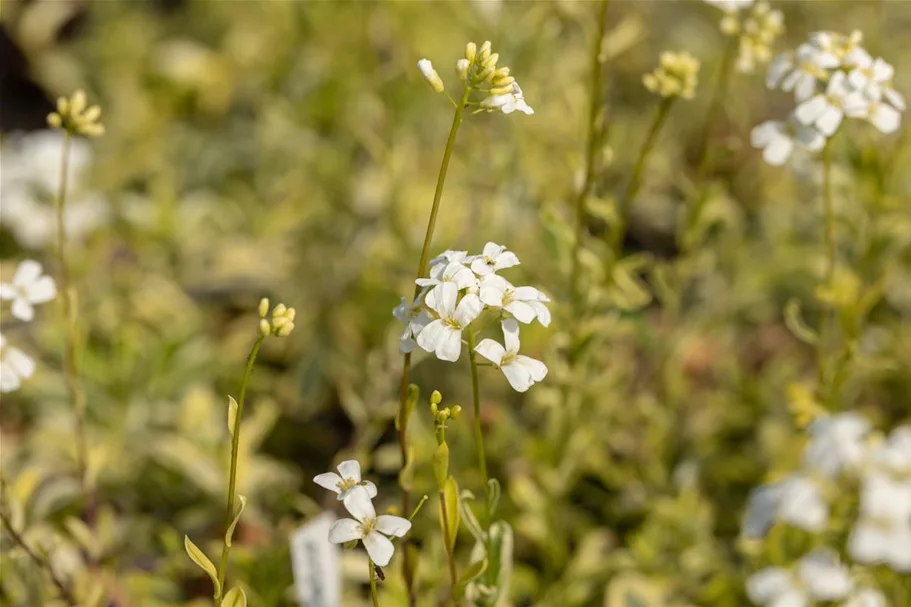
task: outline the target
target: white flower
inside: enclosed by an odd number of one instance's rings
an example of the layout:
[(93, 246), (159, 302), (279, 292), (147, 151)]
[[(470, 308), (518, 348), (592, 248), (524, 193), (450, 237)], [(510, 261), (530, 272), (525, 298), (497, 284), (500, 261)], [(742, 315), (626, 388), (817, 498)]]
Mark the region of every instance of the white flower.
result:
[(893, 430), (887, 441), (878, 446), (874, 454), (875, 464), (881, 469), (893, 475), (911, 477), (911, 426), (906, 425)]
[(804, 466), (829, 478), (833, 478), (860, 465), (868, 452), (865, 438), (870, 429), (870, 423), (863, 417), (855, 413), (846, 413), (837, 415), (823, 417), (814, 421), (808, 429), (811, 438), (803, 457)]
[(751, 493), (742, 525), (744, 536), (752, 538), (764, 537), (775, 521), (781, 521), (811, 532), (817, 532), (823, 529), (828, 519), (828, 505), (825, 501), (818, 486), (808, 477), (795, 474), (777, 483), (759, 487)]
[(480, 355), (494, 363), (501, 369), (510, 385), (518, 392), (525, 392), (534, 384), (543, 380), (547, 373), (547, 368), (542, 362), (523, 355), (518, 354), (520, 346), (518, 324), (515, 319), (504, 319), (501, 324), (504, 335), (505, 347), (492, 339), (485, 339), (479, 343), (475, 349)]
[(853, 588), (853, 582), (847, 569), (842, 566), (831, 553), (818, 550), (803, 557), (798, 561), (796, 573), (786, 569), (775, 567), (763, 569), (748, 578), (746, 588), (749, 599), (755, 604), (773, 607), (805, 607), (816, 601), (829, 601), (842, 599), (850, 593)]
[(403, 353), (410, 353), (416, 346), (415, 339), (424, 327), (432, 320), (425, 310), (420, 306), (421, 296), (419, 295), (414, 305), (410, 304), (406, 298), (402, 296), (400, 304), (393, 309), (393, 314), (400, 322), (404, 323), (405, 326), (400, 337), (400, 348)]
[(860, 506), (861, 516), (879, 520), (893, 521), (911, 525), (911, 479), (902, 479), (893, 477), (878, 471), (872, 471), (863, 481), (860, 498), (861, 502)]
[(34, 361), (22, 351), (7, 344), (5, 336), (0, 333), (0, 393), (9, 393), (18, 390), (22, 380), (30, 378), (34, 373), (36, 366)]
[(549, 312), (540, 299), (541, 295), (536, 288), (528, 286), (516, 287), (500, 276), (495, 274), (488, 274), (480, 281), (480, 298), (483, 303), (489, 306), (504, 309), (519, 321), (526, 324), (532, 322), (538, 315), (538, 311), (542, 309), (546, 312), (541, 325), (548, 326), (550, 319)]
[(42, 265), (34, 260), (23, 260), (19, 265), (10, 283), (0, 283), (0, 300), (13, 300), (11, 308), (13, 316), (23, 321), (31, 321), (34, 316), (33, 304), (45, 303), (53, 299), (56, 295), (56, 288), (54, 280), (50, 276), (42, 275)]
[(863, 588), (855, 591), (842, 605), (842, 607), (887, 607), (885, 596), (878, 590), (870, 588)]
[(471, 262), (474, 258), (474, 256), (468, 256), (467, 251), (451, 250), (446, 250), (429, 261), (429, 265), (433, 267), (441, 264), (446, 265), (452, 262), (457, 262), (467, 264)]
[(855, 115), (859, 112), (865, 113), (867, 105), (864, 101), (861, 93), (852, 89), (849, 85), (845, 73), (841, 71), (835, 71), (832, 75), (827, 86), (825, 94), (819, 94), (800, 104), (795, 110), (794, 115), (799, 122), (805, 125), (815, 125), (818, 130), (828, 137), (832, 136), (837, 130), (846, 114)]
[(891, 82), (894, 75), (894, 67), (881, 58), (874, 59), (867, 51), (861, 48), (856, 48), (849, 56), (847, 60), (853, 67), (848, 75), (848, 80), (854, 88), (861, 91), (872, 101), (878, 101), (884, 96), (896, 109), (904, 111), (905, 107), (904, 99), (900, 93), (891, 88)]
[(494, 273), (499, 270), (515, 266), (521, 264), (515, 254), (507, 250), (505, 246), (498, 245), (492, 242), (489, 242), (484, 246), (482, 254), (474, 258), (471, 263), (471, 270), (481, 277)]
[(357, 487), (363, 487), (369, 500), (377, 495), (377, 489), (374, 483), (362, 480), (359, 462), (355, 460), (347, 460), (340, 463), (337, 468), (339, 473), (327, 472), (316, 476), (313, 480), (316, 484), (337, 494), (338, 500), (342, 500), (346, 497)]
[(798, 102), (806, 101), (816, 93), (817, 83), (827, 77), (827, 70), (840, 66), (840, 61), (832, 54), (823, 52), (810, 44), (801, 44), (795, 52), (787, 52), (779, 54), (770, 64), (767, 79), (768, 88), (773, 89), (781, 85), (781, 90), (788, 92), (793, 91)]
[(534, 115), (534, 110), (525, 102), (523, 93), (517, 82), (512, 82), (512, 91), (498, 95), (492, 95), (481, 101), (481, 107), (490, 110), (500, 109), (505, 114), (509, 114), (517, 110), (529, 115)]
[(474, 273), (460, 261), (454, 260), (445, 265), (441, 263), (431, 266), (430, 278), (416, 278), (416, 284), (423, 287), (433, 287), (425, 296), (425, 304), (432, 309), (436, 307), (436, 299), (441, 296), (443, 284), (454, 284), (458, 291), (477, 285), (478, 280)]
[(430, 60), (425, 58), (418, 61), (417, 65), (423, 76), (431, 86), (435, 92), (440, 93), (445, 89), (444, 84), (436, 70), (434, 69)]
[(802, 125), (793, 120), (786, 122), (770, 120), (762, 123), (754, 128), (751, 133), (751, 146), (758, 148), (763, 148), (763, 159), (770, 165), (779, 166), (784, 164), (788, 159), (796, 146), (809, 151), (818, 151), (822, 149), (825, 143), (825, 137), (814, 128)]
[(902, 524), (895, 521), (886, 519), (878, 520), (861, 518), (855, 525), (850, 534), (847, 547), (848, 553), (855, 561), (864, 564), (884, 563), (897, 571), (904, 572), (911, 572), (911, 523), (906, 522)]
[(333, 523), (330, 529), (328, 538), (331, 543), (340, 544), (361, 539), (370, 558), (377, 566), (384, 567), (388, 565), (394, 553), (394, 544), (385, 536), (403, 537), (411, 527), (411, 522), (404, 518), (390, 515), (377, 515), (367, 490), (357, 485), (344, 499), (344, 504), (349, 513), (357, 520), (341, 519)]
[(461, 332), (483, 311), (483, 305), (477, 296), (469, 293), (463, 296), (457, 307), (458, 290), (455, 284), (451, 282), (445, 282), (440, 285), (441, 293), (435, 299), (433, 309), (440, 317), (426, 325), (417, 337), (417, 344), (426, 351), (436, 353), (437, 357), (443, 360), (454, 362), (459, 358), (461, 351)]
[(732, 12), (742, 10), (750, 7), (754, 2), (754, 0), (703, 0), (708, 4), (715, 6), (727, 12)]

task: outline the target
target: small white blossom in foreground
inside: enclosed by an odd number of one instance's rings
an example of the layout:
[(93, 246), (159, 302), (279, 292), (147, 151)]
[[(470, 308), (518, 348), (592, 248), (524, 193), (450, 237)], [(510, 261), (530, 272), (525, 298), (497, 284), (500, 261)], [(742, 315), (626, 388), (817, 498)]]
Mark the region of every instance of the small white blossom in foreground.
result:
[(370, 481), (362, 480), (359, 461), (353, 460), (345, 460), (338, 465), (338, 475), (334, 472), (327, 472), (316, 476), (313, 480), (316, 484), (337, 494), (339, 500), (343, 500), (355, 487), (364, 487), (369, 499), (377, 496), (377, 487)]
[(823, 529), (828, 519), (829, 508), (817, 484), (811, 478), (798, 474), (793, 474), (782, 481), (760, 487), (751, 492), (743, 522), (743, 532), (746, 537), (757, 538), (765, 536), (777, 520), (811, 532), (817, 532)]
[(34, 318), (34, 305), (48, 302), (56, 296), (56, 286), (52, 277), (42, 274), (42, 265), (35, 260), (23, 260), (19, 265), (10, 283), (0, 283), (0, 300), (12, 300), (11, 312), (17, 319), (28, 322)]
[(797, 106), (794, 113), (795, 118), (804, 125), (813, 125), (825, 136), (830, 137), (836, 132), (846, 114), (850, 116), (856, 116), (858, 112), (863, 112), (866, 105), (860, 93), (850, 87), (845, 72), (837, 71), (831, 77), (824, 93), (818, 94)]
[(426, 325), (417, 337), (417, 344), (426, 351), (435, 353), (442, 360), (454, 362), (458, 359), (461, 353), (462, 332), (466, 329), (469, 323), (478, 317), (483, 309), (483, 305), (478, 297), (472, 294), (467, 294), (456, 304), (458, 293), (456, 286), (451, 282), (441, 284), (442, 292), (436, 299), (434, 310), (439, 317)]
[(484, 247), (482, 254), (475, 257), (471, 262), (471, 270), (481, 277), (494, 273), (500, 270), (515, 266), (520, 264), (517, 256), (505, 247), (489, 241)]
[(478, 279), (471, 270), (458, 260), (454, 260), (445, 265), (439, 264), (431, 266), (430, 278), (418, 278), (415, 283), (422, 287), (433, 287), (425, 296), (425, 301), (428, 307), (436, 308), (435, 300), (442, 295), (442, 288), (445, 283), (453, 283), (458, 291), (477, 285)]
[(34, 361), (22, 351), (8, 344), (4, 335), (0, 334), (0, 393), (9, 393), (18, 390), (22, 381), (31, 377), (35, 371), (36, 365)]
[(394, 553), (394, 545), (386, 536), (402, 537), (411, 529), (411, 522), (404, 518), (390, 515), (377, 515), (367, 490), (357, 485), (343, 500), (344, 506), (355, 519), (342, 519), (334, 522), (330, 528), (328, 540), (332, 543), (341, 544), (357, 540), (361, 540), (370, 558), (377, 566), (384, 567), (388, 565)]
[(783, 165), (790, 157), (796, 146), (808, 151), (820, 151), (825, 144), (825, 137), (813, 128), (802, 125), (792, 119), (786, 122), (770, 120), (755, 127), (751, 132), (751, 145), (756, 148), (763, 148), (763, 159), (769, 164), (775, 166)]
[(510, 91), (505, 93), (496, 95), (492, 95), (481, 101), (481, 107), (488, 110), (493, 110), (498, 109), (505, 114), (509, 114), (515, 111), (519, 111), (527, 115), (534, 115), (534, 110), (526, 102), (522, 91), (518, 83), (512, 82)]
[(858, 414), (849, 412), (837, 415), (823, 417), (815, 420), (808, 429), (811, 439), (805, 450), (803, 461), (805, 468), (819, 473), (833, 479), (845, 471), (854, 470), (863, 462), (869, 451), (866, 441), (866, 437), (872, 427), (867, 420)]
[(812, 97), (816, 92), (818, 83), (823, 82), (828, 78), (828, 71), (839, 66), (839, 60), (832, 55), (823, 53), (811, 44), (805, 43), (799, 46), (795, 52), (785, 52), (778, 55), (770, 64), (767, 79), (767, 88), (774, 89), (780, 85), (781, 89), (786, 92), (793, 92), (797, 101), (802, 102)]
[(725, 11), (737, 11), (749, 8), (754, 2), (754, 0), (703, 0), (708, 4), (715, 6)]
[[(426, 325), (432, 320), (425, 310), (418, 304), (410, 304), (406, 298), (402, 297), (399, 305), (394, 308), (393, 313), (396, 319), (405, 324), (405, 326), (400, 337), (400, 348), (403, 353), (409, 353), (417, 346), (415, 338)], [(417, 301), (420, 302), (420, 295)]]
[(432, 62), (425, 58), (418, 61), (417, 65), (423, 76), (431, 86), (435, 92), (440, 93), (445, 90), (444, 84), (436, 70), (432, 67)]
[(519, 335), (519, 326), (515, 319), (506, 319), (501, 322), (504, 338), (505, 347), (492, 339), (485, 339), (475, 348), (476, 352), (496, 365), (501, 369), (510, 385), (518, 392), (525, 392), (534, 384), (543, 380), (548, 370), (544, 363), (530, 357), (518, 354), (520, 346)]
[(796, 572), (784, 568), (774, 567), (764, 569), (748, 577), (746, 588), (748, 597), (754, 604), (772, 607), (798, 607), (807, 606), (817, 601), (833, 601), (845, 598), (853, 589), (853, 582), (847, 569), (838, 562), (835, 556), (830, 553), (817, 550), (801, 558), (798, 562)]
[[(541, 294), (536, 288), (528, 286), (516, 287), (497, 274), (487, 274), (480, 280), (480, 298), (483, 303), (493, 308), (502, 308), (511, 314), (518, 321), (527, 324), (536, 319), (539, 309), (548, 310), (539, 299)], [(549, 311), (542, 322), (545, 327), (549, 323)]]

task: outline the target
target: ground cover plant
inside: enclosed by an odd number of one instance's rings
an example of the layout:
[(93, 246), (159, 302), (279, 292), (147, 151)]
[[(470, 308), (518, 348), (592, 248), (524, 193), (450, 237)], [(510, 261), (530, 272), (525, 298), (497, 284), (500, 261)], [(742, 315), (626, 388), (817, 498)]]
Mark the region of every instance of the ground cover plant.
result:
[(0, 4), (4, 72), (0, 110), (0, 524), (0, 604), (14, 606), (469, 605), (870, 607), (911, 605), (911, 155), (905, 101), (911, 85), (911, 5), (901, 2), (614, 1), (409, 3), (201, 2), (95, 3), (16, 0)]

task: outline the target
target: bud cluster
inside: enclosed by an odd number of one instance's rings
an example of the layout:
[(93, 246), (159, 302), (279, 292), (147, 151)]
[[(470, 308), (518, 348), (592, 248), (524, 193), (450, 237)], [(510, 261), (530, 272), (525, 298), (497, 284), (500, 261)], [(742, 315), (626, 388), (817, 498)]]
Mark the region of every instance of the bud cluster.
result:
[(270, 336), (283, 337), (287, 336), (293, 331), (296, 312), (294, 308), (290, 308), (279, 302), (272, 311), (272, 315), (271, 322), (266, 318), (269, 311), (270, 303), (268, 298), (262, 298), (259, 305), (258, 310), (260, 317), (259, 328), (260, 334), (264, 337)]
[(48, 115), (47, 122), (52, 128), (65, 130), (72, 135), (80, 135), (88, 137), (96, 137), (104, 134), (104, 127), (99, 121), (102, 111), (98, 105), (87, 107), (87, 100), (84, 91), (78, 90), (68, 99), (60, 96), (57, 101), (57, 110)]
[(693, 99), (698, 81), (698, 73), (700, 66), (699, 60), (686, 52), (677, 53), (666, 51), (661, 53), (659, 65), (652, 73), (646, 74), (643, 78), (644, 86), (650, 91), (658, 94), (663, 97), (680, 97), (686, 99)]

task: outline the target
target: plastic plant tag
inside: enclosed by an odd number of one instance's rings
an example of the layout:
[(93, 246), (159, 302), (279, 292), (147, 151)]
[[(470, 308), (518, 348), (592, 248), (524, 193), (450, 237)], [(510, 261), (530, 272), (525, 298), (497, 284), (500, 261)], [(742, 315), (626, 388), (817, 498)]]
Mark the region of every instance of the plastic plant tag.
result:
[(306, 523), (292, 533), (290, 540), (295, 593), (298, 603), (302, 607), (340, 607), (341, 578), (339, 564), (338, 546), (331, 544), (328, 540), (329, 529), (336, 516), (327, 512)]

